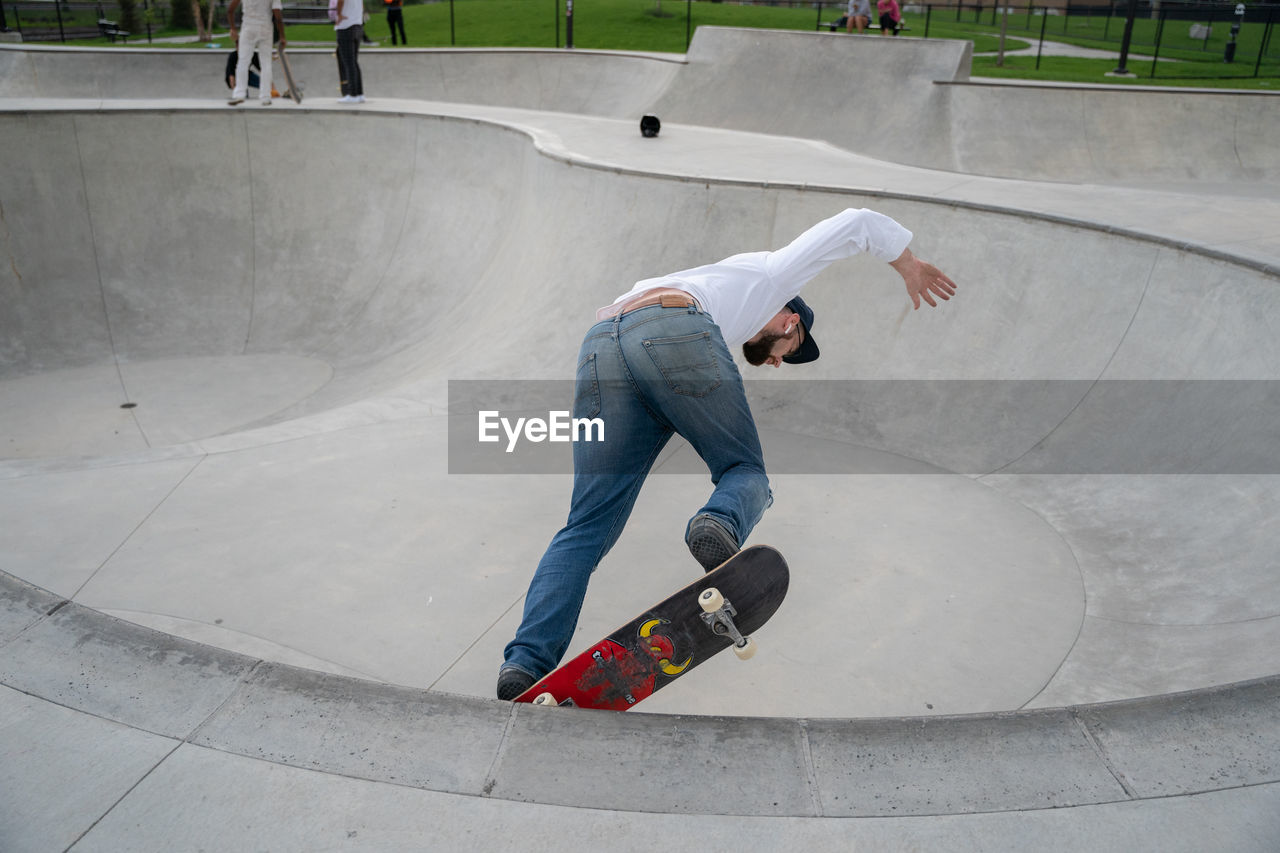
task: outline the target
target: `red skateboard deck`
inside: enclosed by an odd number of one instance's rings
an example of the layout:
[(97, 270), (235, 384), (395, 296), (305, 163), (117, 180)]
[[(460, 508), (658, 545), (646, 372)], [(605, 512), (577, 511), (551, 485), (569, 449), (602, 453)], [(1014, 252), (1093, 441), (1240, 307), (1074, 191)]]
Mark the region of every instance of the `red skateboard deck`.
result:
[(755, 650), (749, 639), (777, 610), (787, 591), (790, 576), (786, 561), (777, 550), (764, 545), (747, 548), (688, 586), (649, 609), (538, 681), (514, 701), (625, 711), (719, 652), (732, 647), (745, 659)]

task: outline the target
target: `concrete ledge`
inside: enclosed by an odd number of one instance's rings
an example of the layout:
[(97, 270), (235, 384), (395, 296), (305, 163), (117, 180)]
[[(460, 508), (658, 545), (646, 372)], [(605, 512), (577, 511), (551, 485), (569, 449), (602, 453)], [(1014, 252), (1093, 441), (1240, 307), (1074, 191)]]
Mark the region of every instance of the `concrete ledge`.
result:
[(264, 663), (244, 680), (234, 698), (209, 719), (191, 739), (198, 745), (304, 768), (432, 790), (480, 794), (486, 783), (486, 774), (502, 744), (511, 708), (499, 702), (381, 684)]
[(822, 814), (836, 817), (953, 814), (1065, 807), (1122, 800), (1125, 793), (1066, 708), (1039, 711), (968, 716), (863, 720), (830, 720), (811, 723), (812, 755), (822, 797)]
[(66, 603), (66, 599), (29, 584), (5, 573), (0, 573), (0, 645), (7, 644), (32, 625)]
[(299, 768), (433, 791), (524, 802), (637, 812), (814, 817), (949, 815), (1056, 808), (1202, 793), (1280, 781), (1280, 676), (1181, 694), (1073, 708), (948, 717), (823, 720), (675, 716), (547, 709), (386, 685), (258, 661), (146, 629), (62, 600), (8, 574), (0, 573), (0, 682), (32, 697), (211, 749)]
[[(152, 733), (185, 738), (229, 698), (256, 663), (253, 659), (141, 627), (72, 603), (59, 603), (12, 635), (5, 629), (0, 682), (27, 694)], [(0, 581), (0, 599), (5, 613), (17, 612), (57, 601), (56, 597), (4, 573)]]
[(1076, 711), (1079, 720), (1133, 798), (1151, 798), (1257, 784), (1280, 778), (1280, 677), (1272, 677), (1221, 687), (1124, 702), (1079, 707)]

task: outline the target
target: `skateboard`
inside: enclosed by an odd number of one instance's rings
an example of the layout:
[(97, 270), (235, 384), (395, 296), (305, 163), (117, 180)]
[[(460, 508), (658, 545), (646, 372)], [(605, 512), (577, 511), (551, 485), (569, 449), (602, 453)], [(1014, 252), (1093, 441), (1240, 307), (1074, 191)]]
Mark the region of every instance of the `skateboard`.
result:
[(285, 49), (279, 48), (278, 54), (288, 88), (287, 94), (299, 105), (302, 101), (302, 93), (294, 77), (289, 59)]
[(649, 609), (541, 679), (514, 700), (518, 702), (623, 711), (630, 708), (716, 654), (732, 646), (740, 659), (749, 659), (757, 650), (752, 636), (776, 611), (788, 591), (789, 573), (786, 561), (776, 549), (762, 545), (746, 548), (698, 580)]

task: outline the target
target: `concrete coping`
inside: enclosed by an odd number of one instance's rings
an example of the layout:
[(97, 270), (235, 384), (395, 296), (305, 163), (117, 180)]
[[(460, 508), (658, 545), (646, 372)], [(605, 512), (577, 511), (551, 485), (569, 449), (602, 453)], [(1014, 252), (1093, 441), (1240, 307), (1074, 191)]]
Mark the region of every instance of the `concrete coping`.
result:
[(433, 791), (513, 801), (651, 813), (821, 817), (918, 816), (1058, 808), (1195, 794), (1280, 781), (1280, 676), (1164, 696), (1054, 709), (954, 716), (859, 719), (806, 719), (678, 716), (539, 708), (319, 673), (224, 651), (119, 620), (0, 572), (0, 683), (25, 694), (124, 726), (213, 750), (300, 768)]
[[(552, 54), (583, 59), (595, 56), (612, 56), (633, 59), (653, 60), (682, 65), (687, 64), (686, 54), (649, 51), (637, 51), (598, 49), (572, 49), (545, 47), (477, 47), (435, 46), (431, 47), (396, 47), (393, 53), (441, 55), (448, 54), (494, 55), (498, 56), (516, 54)], [(205, 51), (228, 53), (236, 49), (224, 35), (225, 45), (219, 45), (218, 41), (181, 47), (80, 46), (26, 42), (0, 42), (0, 51), (25, 52), (102, 54), (107, 51), (111, 54), (174, 55), (188, 55)], [(288, 53), (332, 54), (335, 42), (289, 41)], [(362, 50), (376, 50), (379, 48), (362, 48)]]
[(995, 78), (973, 76), (962, 80), (933, 80), (934, 85), (943, 86), (977, 88), (1005, 88), (1084, 91), (1091, 92), (1106, 92), (1122, 94), (1135, 92), (1179, 95), (1238, 96), (1242, 95), (1280, 98), (1280, 92), (1267, 90), (1223, 87), (1177, 87), (1132, 83), (1124, 84), (1034, 80), (1011, 78)]

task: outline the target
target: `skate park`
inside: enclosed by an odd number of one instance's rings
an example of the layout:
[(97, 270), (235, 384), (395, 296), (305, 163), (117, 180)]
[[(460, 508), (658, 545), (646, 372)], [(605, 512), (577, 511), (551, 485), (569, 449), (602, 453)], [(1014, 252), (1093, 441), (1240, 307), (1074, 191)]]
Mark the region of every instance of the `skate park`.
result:
[[(291, 50), (307, 101), (228, 109), (213, 57), (197, 52), (0, 48), (5, 168), (0, 188), (6, 251), (0, 386), (3, 615), (4, 849), (399, 849), (563, 846), (564, 837), (733, 848), (898, 849), (1273, 849), (1280, 837), (1276, 432), (1272, 383), (1280, 369), (1280, 158), (1269, 144), (1279, 124), (1274, 94), (1012, 85), (970, 80), (964, 43), (700, 28), (686, 56), (543, 50), (414, 50), (363, 55), (369, 104), (338, 107), (329, 50)], [(503, 705), (492, 698), (494, 677), (536, 561), (567, 510), (570, 473), (455, 472), (450, 381), (567, 380), (593, 313), (639, 279), (744, 251), (776, 247), (843, 207), (876, 208), (914, 231), (913, 249), (961, 285), (951, 304), (912, 313), (891, 270), (864, 256), (833, 265), (806, 289), (824, 356), (806, 369), (748, 372), (776, 499), (749, 541), (776, 545), (791, 563), (792, 589), (748, 664), (724, 654), (625, 715)], [(696, 455), (672, 442), (590, 590), (575, 642), (587, 645), (697, 572), (680, 536), (710, 488)], [(850, 69), (871, 83), (832, 98)], [(656, 139), (637, 132), (644, 113), (662, 118)]]

